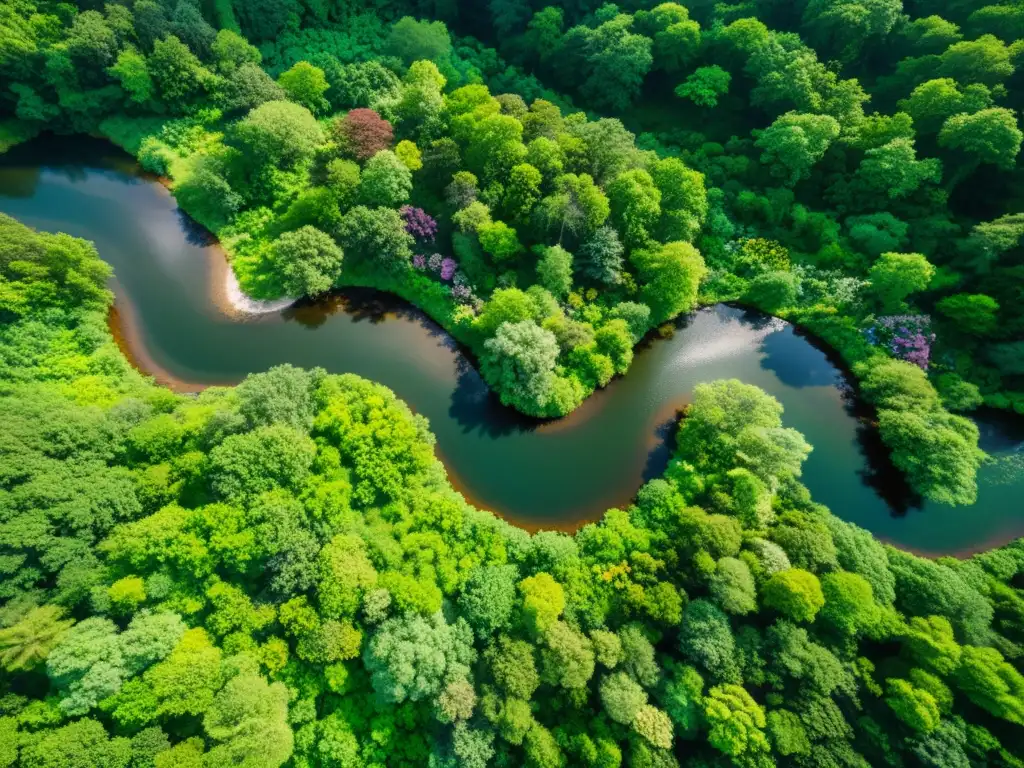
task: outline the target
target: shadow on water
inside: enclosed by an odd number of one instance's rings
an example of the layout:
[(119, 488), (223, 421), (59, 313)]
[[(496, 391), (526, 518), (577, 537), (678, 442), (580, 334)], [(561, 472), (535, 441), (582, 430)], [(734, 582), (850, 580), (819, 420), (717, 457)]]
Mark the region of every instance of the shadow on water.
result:
[(465, 355), (459, 354), (456, 360), (456, 386), (452, 392), (448, 414), (458, 425), (463, 434), (478, 434), (494, 439), (536, 431), (543, 422), (527, 417), (512, 409), (501, 404), (499, 397), (490, 389), (476, 369)]
[[(178, 210), (164, 190), (144, 194), (123, 184), (153, 184), (154, 179), (140, 174), (137, 162), (103, 142), (82, 138), (29, 144), (0, 159), (0, 205), (17, 217), (88, 232), (101, 224), (110, 235), (103, 255), (113, 256), (119, 273), (129, 277), (124, 286), (129, 301), (119, 302), (121, 320), (136, 331), (138, 344), (155, 355), (135, 359), (199, 387), (283, 361), (356, 373), (387, 383), (430, 420), (438, 441), (438, 452), (468, 496), (530, 528), (573, 528), (628, 500), (641, 483), (661, 475), (669, 462), (679, 426), (678, 409), (698, 382), (737, 377), (771, 391), (785, 406), (790, 423), (799, 427), (818, 448), (805, 481), (816, 496), (838, 513), (892, 542), (939, 554), (985, 546), (1020, 535), (1015, 486), (984, 496), (969, 513), (923, 502), (910, 490), (878, 434), (875, 413), (860, 400), (839, 356), (813, 337), (774, 318), (746, 308), (721, 306), (695, 312), (648, 334), (637, 347), (630, 374), (593, 397), (568, 419), (536, 421), (502, 405), (476, 369), (474, 357), (420, 310), (390, 294), (355, 287), (337, 291), (315, 302), (302, 301), (260, 323), (232, 320), (231, 331), (219, 314), (190, 316), (186, 334), (180, 328), (180, 308), (211, 283), (206, 263), (224, 269), (223, 255), (209, 232)], [(1024, 418), (1009, 427), (1006, 413), (978, 415), (983, 449), (1001, 452), (1007, 477), (1024, 463)], [(123, 227), (90, 220), (99, 207), (88, 204), (91, 196), (123, 218)], [(156, 237), (160, 238), (159, 258), (145, 259)], [(992, 472), (988, 484), (1003, 482)]]
[(186, 242), (191, 246), (199, 248), (211, 247), (218, 244), (217, 239), (213, 233), (179, 208), (175, 208), (175, 213)]

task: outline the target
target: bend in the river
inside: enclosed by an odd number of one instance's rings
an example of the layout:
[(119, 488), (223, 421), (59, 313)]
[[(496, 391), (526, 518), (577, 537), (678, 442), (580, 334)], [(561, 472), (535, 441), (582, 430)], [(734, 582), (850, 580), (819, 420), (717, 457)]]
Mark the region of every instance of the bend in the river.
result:
[(643, 346), (628, 374), (591, 398), (576, 413), (558, 422), (536, 423), (500, 405), (465, 356), (442, 329), (405, 302), (372, 291), (348, 291), (325, 300), (259, 316), (239, 317), (224, 305), (226, 266), (221, 251), (179, 210), (170, 194), (154, 181), (142, 177), (131, 158), (103, 141), (39, 139), (0, 158), (0, 210), (42, 230), (65, 232), (91, 240), (116, 272), (117, 330), (133, 362), (168, 385), (183, 389), (237, 382), (247, 374), (282, 363), (355, 373), (384, 384), (429, 420), (452, 480), (471, 500), (529, 528), (571, 528), (629, 500), (644, 479), (659, 474), (667, 460), (676, 411), (699, 382), (732, 377), (759, 386), (783, 402), (785, 424), (803, 432), (814, 447), (802, 477), (816, 499), (837, 514), (900, 546), (930, 554), (975, 552), (1024, 534), (1020, 501), (1024, 479), (999, 483), (1013, 458), (1020, 459), (1024, 432), (1017, 421), (1003, 417), (980, 418), (984, 448), (1003, 460), (983, 469), (978, 504), (966, 509), (916, 501), (889, 462), (873, 427), (858, 416), (844, 379), (822, 350), (780, 320), (722, 305), (704, 309), (681, 321), (673, 337)]

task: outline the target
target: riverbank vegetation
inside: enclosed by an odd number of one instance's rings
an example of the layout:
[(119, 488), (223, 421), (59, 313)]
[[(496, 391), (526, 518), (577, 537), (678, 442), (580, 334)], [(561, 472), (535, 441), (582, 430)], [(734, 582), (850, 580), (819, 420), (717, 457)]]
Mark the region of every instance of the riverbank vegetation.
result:
[(779, 404), (758, 389), (733, 380), (700, 386), (694, 394), (666, 475), (643, 486), (634, 503), (575, 533), (527, 533), (467, 504), (448, 484), (427, 424), (383, 387), (354, 377), (282, 367), (189, 398), (147, 383), (124, 359), (105, 328), (109, 271), (90, 244), (64, 235), (38, 234), (0, 215), (0, 766), (151, 768), (434, 766), (593, 766), (1019, 766), (1024, 697), (1020, 542), (965, 560), (928, 560), (888, 547), (814, 503), (798, 478), (810, 446), (785, 424)]
[[(398, 2), (379, 8), (239, 0), (233, 3), (148, 2), (79, 9), (24, 1), (4, 9), (0, 75), (12, 84), (0, 97), (5, 145), (41, 129), (102, 133), (133, 152), (147, 169), (167, 176), (182, 207), (218, 235), (244, 288), (257, 298), (320, 293), (335, 285), (368, 285), (395, 292), (426, 310), (475, 353), (483, 374), (505, 403), (533, 416), (562, 416), (630, 366), (633, 347), (646, 332), (700, 302), (739, 301), (793, 320), (837, 348), (877, 410), (880, 432), (917, 493), (945, 503), (970, 505), (976, 497), (977, 429), (957, 413), (982, 404), (1022, 409), (1019, 353), (1019, 223), (1012, 213), (1020, 135), (1013, 113), (1015, 50), (998, 6), (974, 17), (954, 2), (941, 16), (884, 2), (869, 24), (853, 11), (860, 5), (807, 3), (806, 10), (703, 4), (536, 6), (526, 2), (446, 3), (427, 9)], [(500, 53), (469, 37), (454, 37), (444, 24), (500, 42)], [(417, 20), (402, 13), (435, 14), (439, 20)]]

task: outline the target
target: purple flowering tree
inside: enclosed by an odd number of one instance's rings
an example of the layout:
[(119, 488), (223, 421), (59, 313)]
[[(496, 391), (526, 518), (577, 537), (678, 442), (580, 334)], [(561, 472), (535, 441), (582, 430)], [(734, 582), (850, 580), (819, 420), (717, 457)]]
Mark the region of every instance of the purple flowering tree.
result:
[(420, 208), (406, 205), (399, 209), (405, 223), (406, 231), (419, 240), (432, 242), (437, 234), (438, 228), (436, 220)]
[(449, 258), (445, 258), (442, 262), (441, 267), (440, 276), (443, 281), (448, 281), (452, 279), (455, 273), (457, 265), (453, 259)]
[(427, 257), (422, 254), (415, 254), (412, 258), (412, 263), (414, 268), (421, 271), (425, 270), (427, 267)]
[(930, 358), (931, 346), (937, 337), (930, 331), (930, 317), (926, 315), (892, 315), (878, 318), (872, 327), (864, 333), (873, 345), (885, 347), (894, 357), (913, 363), (924, 370), (928, 369)]

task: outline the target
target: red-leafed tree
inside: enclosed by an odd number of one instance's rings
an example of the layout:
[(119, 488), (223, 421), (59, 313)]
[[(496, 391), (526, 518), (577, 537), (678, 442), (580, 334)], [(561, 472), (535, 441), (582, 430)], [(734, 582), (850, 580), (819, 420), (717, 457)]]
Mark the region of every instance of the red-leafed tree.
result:
[(391, 124), (372, 109), (358, 108), (350, 111), (344, 117), (334, 121), (333, 132), (342, 152), (361, 162), (367, 160), (378, 152), (391, 146), (394, 136)]

